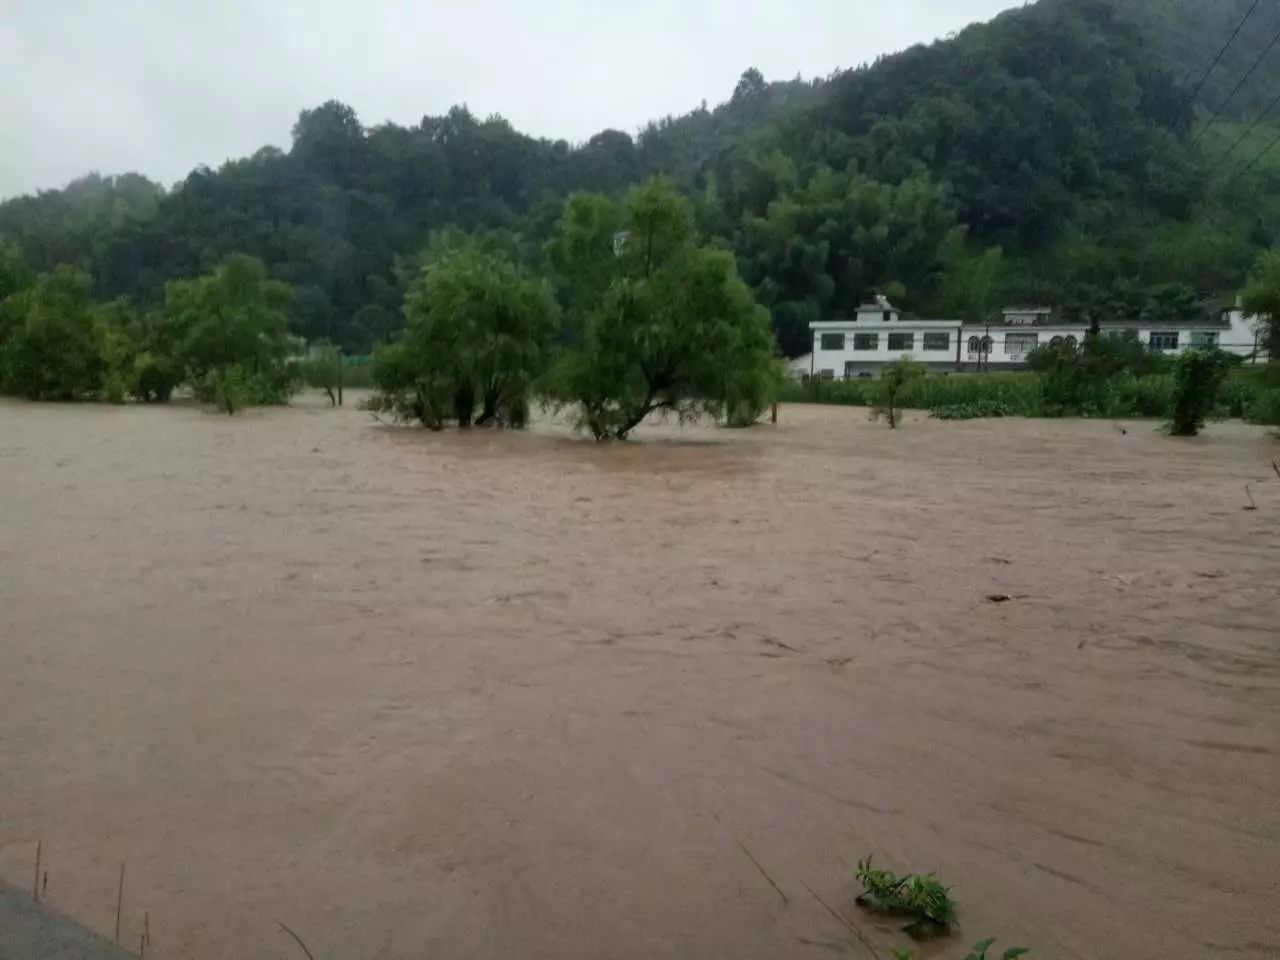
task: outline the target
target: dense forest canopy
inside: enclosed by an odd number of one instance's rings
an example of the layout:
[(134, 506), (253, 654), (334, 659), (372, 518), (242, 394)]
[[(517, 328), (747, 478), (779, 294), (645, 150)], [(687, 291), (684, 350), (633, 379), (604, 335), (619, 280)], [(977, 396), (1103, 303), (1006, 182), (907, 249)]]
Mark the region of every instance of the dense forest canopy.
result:
[(771, 82), (749, 68), (724, 103), (651, 123), (635, 134), (608, 129), (579, 144), (529, 137), (498, 116), (476, 117), (462, 105), (412, 126), (364, 126), (351, 108), (333, 101), (300, 113), (288, 152), (269, 147), (216, 169), (198, 168), (168, 191), (136, 174), (84, 177), (66, 188), (0, 203), (0, 233), (33, 275), (67, 264), (89, 273), (97, 299), (128, 297), (144, 308), (162, 303), (165, 282), (208, 273), (233, 253), (260, 257), (273, 277), (296, 287), (290, 318), (296, 332), (362, 352), (399, 328), (409, 263), (442, 232), (465, 230), (515, 253), (525, 270), (543, 272), (552, 231), (567, 196), (584, 190), (616, 196), (654, 174), (664, 174), (693, 201), (699, 231), (736, 255), (743, 277), (771, 314), (780, 345), (792, 355), (807, 349), (808, 322), (845, 314), (873, 292), (886, 292), (914, 312), (979, 317), (1008, 300), (1038, 300), (1087, 316), (1186, 309), (1199, 299), (1232, 296), (1280, 228), (1280, 148), (1243, 175), (1235, 175), (1274, 135), (1280, 112), (1248, 128), (1280, 91), (1280, 48), (1266, 58), (1233, 98), (1232, 89), (1280, 30), (1280, 11), (1264, 3), (1203, 84), (1201, 77), (1253, 0), (1042, 0), (928, 46), (922, 45), (822, 80)]

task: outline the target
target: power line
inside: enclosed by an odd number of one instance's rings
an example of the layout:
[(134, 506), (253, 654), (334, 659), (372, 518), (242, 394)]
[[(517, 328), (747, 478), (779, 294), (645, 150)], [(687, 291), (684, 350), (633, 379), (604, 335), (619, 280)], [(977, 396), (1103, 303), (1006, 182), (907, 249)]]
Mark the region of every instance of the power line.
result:
[(1219, 159), (1219, 162), (1226, 160), (1262, 122), (1280, 103), (1280, 94), (1260, 113), (1249, 126)]
[(1278, 31), (1271, 41), (1236, 85), (1217, 111), (1209, 121), (1192, 140), (1193, 144), (1199, 141), (1214, 124), (1235, 96), (1260, 65), (1265, 58), (1280, 40), (1280, 31)]
[(1238, 170), (1228, 181), (1223, 184), (1223, 190), (1230, 186), (1238, 179), (1246, 174), (1276, 147), (1280, 144), (1280, 135), (1277, 135), (1255, 158), (1243, 167)]
[(1240, 33), (1244, 25), (1250, 18), (1260, 4), (1262, 0), (1254, 0), (1254, 2), (1222, 48), (1214, 58), (1196, 86), (1189, 99), (1193, 101), (1200, 92), (1215, 68)]

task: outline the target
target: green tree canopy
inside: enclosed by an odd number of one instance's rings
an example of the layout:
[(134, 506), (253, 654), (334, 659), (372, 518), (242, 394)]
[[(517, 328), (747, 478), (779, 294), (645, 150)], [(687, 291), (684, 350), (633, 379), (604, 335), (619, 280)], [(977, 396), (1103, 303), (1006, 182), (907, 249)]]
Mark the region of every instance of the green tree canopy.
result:
[(60, 267), (50, 273), (39, 276), (31, 287), (9, 295), (0, 306), (0, 387), (34, 400), (75, 400), (101, 392), (108, 370), (108, 329), (90, 297), (91, 279), (87, 274), (70, 267)]
[(569, 200), (554, 243), (554, 261), (566, 273), (573, 296), (573, 311), (581, 324), (575, 344), (562, 359), (552, 385), (555, 398), (578, 409), (580, 422), (598, 439), (626, 437), (649, 413), (668, 410), (684, 419), (722, 411), (727, 404), (759, 392), (742, 380), (755, 371), (767, 371), (773, 348), (767, 312), (757, 305), (748, 287), (739, 279), (732, 254), (696, 246), (691, 205), (665, 181), (655, 180), (632, 191), (624, 208), (614, 208), (603, 197), (579, 196)]
[(503, 256), (465, 245), (446, 250), (423, 267), (407, 293), (405, 307), (407, 325), (402, 341), (379, 351), (374, 378), (398, 410), (437, 430), (450, 418), (462, 426), (492, 424), (521, 425), (525, 422), (530, 391), (536, 379), (543, 374), (558, 327), (558, 307), (548, 285), (528, 277)]
[(279, 378), (287, 350), (288, 310), (294, 295), (288, 284), (268, 278), (263, 262), (247, 255), (231, 255), (210, 274), (166, 284), (163, 312), (164, 337), (172, 346), (173, 354), (193, 380), (198, 381), (213, 371), (237, 365), (269, 382)]

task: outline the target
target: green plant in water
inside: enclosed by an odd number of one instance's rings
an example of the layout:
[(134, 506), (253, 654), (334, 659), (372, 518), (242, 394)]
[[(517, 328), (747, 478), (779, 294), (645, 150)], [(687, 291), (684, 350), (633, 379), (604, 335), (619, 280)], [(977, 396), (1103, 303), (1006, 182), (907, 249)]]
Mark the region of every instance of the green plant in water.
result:
[(1195, 436), (1203, 426), (1215, 403), (1222, 386), (1236, 361), (1230, 355), (1218, 350), (1191, 349), (1178, 358), (1175, 374), (1172, 421), (1169, 431), (1175, 436)]
[(947, 420), (966, 420), (990, 418), (1000, 418), (1014, 415), (1008, 405), (1000, 400), (977, 400), (966, 403), (949, 404), (933, 409), (931, 415), (934, 419)]
[(956, 910), (948, 889), (933, 875), (907, 874), (899, 876), (890, 871), (874, 867), (869, 857), (858, 865), (857, 878), (863, 886), (863, 893), (856, 899), (859, 905), (872, 909), (908, 917), (911, 921), (902, 930), (914, 938), (921, 939), (948, 933), (956, 921)]
[(875, 394), (875, 404), (872, 409), (872, 419), (878, 419), (882, 416), (886, 417), (891, 429), (897, 427), (899, 418), (900, 397), (910, 384), (924, 377), (926, 371), (923, 365), (904, 356), (902, 359), (886, 364), (876, 385)]

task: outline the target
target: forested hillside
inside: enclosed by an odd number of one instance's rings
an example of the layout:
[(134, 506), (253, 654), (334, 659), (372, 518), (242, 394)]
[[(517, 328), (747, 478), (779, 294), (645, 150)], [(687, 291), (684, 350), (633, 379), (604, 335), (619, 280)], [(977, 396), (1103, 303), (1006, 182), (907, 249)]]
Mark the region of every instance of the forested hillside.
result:
[(1258, 12), (1199, 90), (1202, 75), (1253, 0), (1043, 0), (929, 46), (920, 46), (820, 81), (769, 82), (749, 69), (724, 104), (652, 123), (635, 135), (607, 129), (580, 146), (522, 135), (500, 117), (478, 118), (461, 106), (415, 125), (363, 128), (353, 110), (335, 101), (301, 113), (287, 153), (270, 147), (214, 170), (199, 168), (168, 192), (136, 175), (86, 178), (65, 189), (0, 204), (0, 238), (12, 241), (33, 273), (69, 262), (90, 271), (97, 297), (129, 296), (144, 305), (160, 301), (165, 281), (209, 272), (226, 255), (243, 251), (263, 259), (273, 276), (296, 286), (293, 321), (296, 331), (362, 351), (398, 328), (406, 265), (442, 230), (481, 231), (537, 271), (545, 264), (545, 243), (566, 196), (579, 189), (613, 193), (658, 172), (693, 197), (702, 232), (737, 255), (744, 277), (773, 316), (780, 344), (790, 354), (805, 349), (809, 321), (846, 313), (873, 291), (887, 292), (910, 310), (950, 315), (985, 316), (1003, 300), (1035, 298), (1086, 315), (1190, 315), (1201, 298), (1232, 296), (1280, 226), (1280, 169), (1267, 162), (1234, 176), (1270, 139), (1268, 121), (1221, 159), (1280, 90), (1280, 48), (1264, 60), (1207, 135), (1198, 134), (1280, 27), (1280, 10)]

